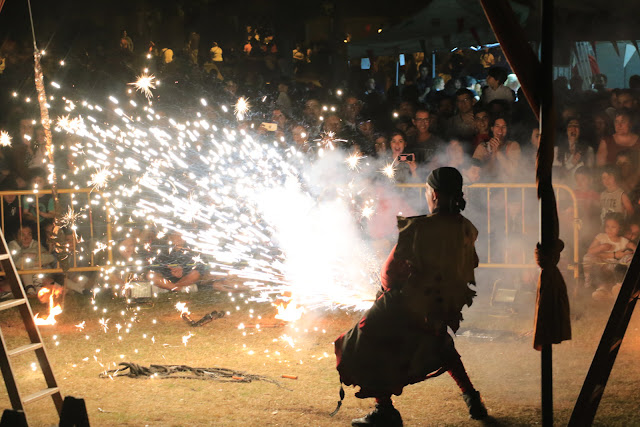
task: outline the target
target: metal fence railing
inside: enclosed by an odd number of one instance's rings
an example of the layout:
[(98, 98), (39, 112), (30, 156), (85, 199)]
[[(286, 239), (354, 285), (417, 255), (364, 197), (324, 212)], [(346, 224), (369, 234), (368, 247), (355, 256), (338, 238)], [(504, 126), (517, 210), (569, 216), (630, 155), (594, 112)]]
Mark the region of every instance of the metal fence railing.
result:
[[(534, 257), (535, 245), (539, 238), (540, 215), (535, 183), (479, 183), (463, 187), (468, 206), (463, 213), (475, 224), (479, 231), (479, 238), (476, 246), (480, 259), (479, 268), (525, 269), (537, 268)], [(571, 188), (565, 185), (554, 185), (558, 207), (560, 212), (561, 237), (565, 242), (564, 258), (566, 267), (573, 271), (574, 280), (579, 277), (580, 251), (580, 220), (577, 199)], [(396, 184), (401, 189), (411, 198), (418, 197), (424, 199), (424, 184)]]
[[(534, 249), (537, 241), (540, 219), (535, 183), (480, 183), (464, 187), (467, 204), (464, 214), (478, 227), (479, 235), (476, 247), (480, 258), (479, 268), (524, 269), (537, 268), (534, 258)], [(77, 216), (75, 224), (67, 224), (68, 229), (75, 228), (68, 239), (69, 272), (98, 271), (106, 265), (113, 265), (111, 222), (108, 209), (102, 209), (104, 195), (92, 189), (58, 189), (63, 218), (69, 219), (69, 206)], [(567, 185), (554, 185), (558, 205), (561, 212), (561, 237), (565, 242), (564, 258), (566, 266), (573, 271), (574, 278), (578, 279), (580, 259), (580, 220), (576, 196)], [(63, 273), (58, 260), (52, 265), (43, 265), (42, 256), (47, 250), (47, 240), (44, 230), (39, 226), (33, 230), (33, 239), (39, 244), (31, 266), (16, 265), (20, 274)], [(41, 209), (39, 196), (51, 194), (51, 190), (29, 191), (2, 191), (0, 196), (17, 197), (20, 215), (19, 222), (24, 224), (23, 210), (27, 202), (39, 219)], [(404, 194), (405, 198), (417, 200), (426, 207), (424, 196), (425, 184), (397, 184)], [(7, 222), (6, 203), (0, 203), (0, 223), (4, 235)], [(104, 253), (96, 257), (97, 242), (104, 242)], [(6, 236), (7, 242), (13, 240), (13, 236)]]
[[(6, 241), (11, 247), (16, 248), (14, 258), (19, 274), (32, 274), (61, 273), (60, 259), (66, 257), (68, 262), (68, 272), (78, 272), (99, 271), (104, 263), (112, 264), (111, 228), (109, 210), (100, 208), (105, 204), (98, 200), (105, 197), (101, 193), (89, 188), (81, 189), (58, 189), (63, 226), (67, 240), (61, 244), (68, 246), (65, 251), (55, 251), (50, 247), (45, 225), (48, 221), (40, 213), (48, 211), (48, 195), (52, 194), (51, 190), (0, 191), (0, 225)], [(34, 243), (27, 248), (21, 246), (20, 229), (27, 226), (31, 230)], [(98, 241), (104, 241), (105, 254), (97, 255), (95, 248)], [(15, 209), (16, 204), (18, 209), (17, 215), (6, 210)], [(24, 251), (24, 260), (15, 259)]]

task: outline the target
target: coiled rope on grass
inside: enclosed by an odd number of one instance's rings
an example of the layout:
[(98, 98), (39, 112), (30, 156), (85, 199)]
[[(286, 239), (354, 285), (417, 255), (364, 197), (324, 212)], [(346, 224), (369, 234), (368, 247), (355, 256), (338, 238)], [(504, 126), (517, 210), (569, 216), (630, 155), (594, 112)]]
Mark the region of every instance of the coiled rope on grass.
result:
[(251, 374), (241, 371), (225, 368), (210, 368), (192, 367), (185, 365), (157, 365), (153, 364), (147, 367), (131, 362), (122, 362), (117, 369), (104, 371), (99, 374), (100, 378), (128, 377), (133, 378), (148, 378), (171, 379), (187, 379), (210, 380), (225, 382), (247, 383), (254, 381), (265, 381), (276, 385), (281, 388), (285, 388), (276, 380), (267, 376)]

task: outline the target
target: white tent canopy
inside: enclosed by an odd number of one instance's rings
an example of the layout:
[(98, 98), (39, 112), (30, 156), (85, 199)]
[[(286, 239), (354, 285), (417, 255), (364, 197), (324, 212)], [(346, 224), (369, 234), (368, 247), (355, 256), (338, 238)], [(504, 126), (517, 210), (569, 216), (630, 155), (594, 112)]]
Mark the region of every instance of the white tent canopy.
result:
[[(411, 18), (372, 37), (361, 41), (350, 43), (348, 47), (348, 53), (351, 58), (367, 57), (370, 53), (376, 56), (389, 56), (401, 53), (430, 52), (436, 50), (450, 50), (457, 47), (477, 46), (496, 42), (496, 39), (488, 23), (479, 1), (475, 0), (432, 0), (424, 9)], [(520, 23), (524, 24), (528, 16), (529, 8), (518, 4), (511, 4), (519, 18)]]

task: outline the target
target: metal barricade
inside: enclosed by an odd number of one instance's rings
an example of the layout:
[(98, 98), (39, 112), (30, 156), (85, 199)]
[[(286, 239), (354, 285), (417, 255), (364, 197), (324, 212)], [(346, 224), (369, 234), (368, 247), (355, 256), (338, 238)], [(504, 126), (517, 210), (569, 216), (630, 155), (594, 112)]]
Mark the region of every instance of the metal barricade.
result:
[[(104, 218), (100, 221), (104, 229), (104, 236), (96, 235), (94, 210), (103, 204), (94, 202), (101, 198), (106, 199), (105, 195), (91, 188), (82, 189), (58, 189), (59, 199), (61, 199), (62, 219), (66, 222), (67, 228), (73, 229), (71, 234), (72, 238), (67, 242), (69, 246), (68, 253), (69, 260), (67, 272), (79, 272), (100, 271), (101, 265), (96, 258), (96, 252), (92, 246), (99, 239), (105, 239), (106, 263), (111, 265), (113, 258), (111, 240), (111, 225), (109, 208), (103, 211)], [(4, 200), (5, 196), (16, 196), (18, 201), (19, 219), (19, 228), (30, 221), (24, 217), (25, 202), (35, 210), (31, 213), (35, 216), (33, 234), (33, 239), (37, 244), (37, 259), (33, 260), (32, 267), (26, 268), (16, 263), (19, 274), (33, 274), (62, 273), (63, 271), (57, 259), (53, 267), (43, 263), (43, 254), (51, 253), (47, 250), (47, 240), (41, 225), (43, 221), (38, 221), (41, 217), (41, 209), (39, 197), (45, 194), (52, 194), (51, 190), (0, 191), (3, 201), (0, 205), (0, 226), (8, 244), (15, 236), (7, 236), (5, 228), (7, 224)], [(78, 251), (80, 245), (85, 242), (88, 238), (88, 244), (82, 246), (84, 253)], [(75, 232), (78, 227), (83, 228), (80, 236)], [(76, 214), (80, 217), (76, 222), (72, 218)]]
[[(539, 238), (538, 233), (540, 221), (539, 214), (539, 203), (537, 199), (535, 183), (479, 183), (463, 187), (467, 204), (464, 214), (472, 220), (479, 230), (479, 237), (476, 247), (481, 257), (479, 268), (525, 269), (537, 268), (534, 257), (535, 245)], [(559, 184), (554, 186), (561, 219), (561, 235), (567, 231), (569, 220), (571, 237), (565, 236), (565, 250), (569, 250), (570, 254), (566, 261), (566, 267), (573, 271), (574, 279), (578, 280), (580, 259), (579, 246), (580, 221), (576, 196), (569, 186)], [(396, 184), (403, 192), (419, 190), (419, 197), (424, 198), (425, 184)], [(518, 209), (511, 210), (519, 212), (520, 218), (516, 222), (519, 229), (514, 229), (510, 208), (518, 204)], [(512, 247), (514, 234), (518, 236), (520, 244), (526, 253), (515, 253), (517, 248)], [(569, 207), (569, 219), (564, 216), (565, 206)], [(496, 248), (496, 242), (500, 242), (499, 248)], [(411, 197), (418, 197), (417, 193)]]

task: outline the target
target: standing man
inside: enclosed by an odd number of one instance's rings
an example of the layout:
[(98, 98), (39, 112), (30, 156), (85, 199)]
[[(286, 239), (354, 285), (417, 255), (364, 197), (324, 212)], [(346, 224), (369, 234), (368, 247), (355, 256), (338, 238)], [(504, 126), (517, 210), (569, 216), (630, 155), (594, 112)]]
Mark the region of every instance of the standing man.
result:
[(376, 398), (376, 408), (364, 417), (352, 420), (352, 426), (402, 426), (401, 414), (393, 407), (391, 396), (401, 394), (404, 387), (447, 372), (452, 376), (461, 390), (471, 418), (482, 419), (487, 418), (487, 410), (469, 378), (447, 328), (457, 331), (462, 319), (461, 311), (464, 305), (470, 306), (476, 293), (469, 285), (475, 285), (474, 269), (479, 265), (474, 245), (478, 232), (471, 222), (459, 213), (466, 205), (462, 191), (462, 177), (456, 168), (445, 167), (434, 170), (428, 177), (426, 196), (431, 215), (398, 219), (399, 237), (381, 272), (382, 294), (355, 327), (338, 338), (335, 343), (338, 370), (342, 384), (361, 386), (356, 396), (360, 398)]
[(475, 99), (472, 91), (466, 88), (457, 89), (456, 96), (456, 113), (448, 121), (447, 127), (448, 133), (448, 137), (452, 139), (458, 139), (463, 141), (467, 144), (472, 141), (475, 135), (475, 129), (473, 108), (475, 104)]
[(441, 139), (431, 133), (430, 128), (432, 120), (431, 113), (424, 109), (418, 109), (415, 113), (412, 122), (416, 129), (415, 135), (411, 138), (405, 151), (408, 153), (415, 153), (417, 164), (428, 164), (434, 160), (439, 150), (443, 149), (443, 143)]

